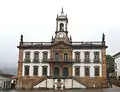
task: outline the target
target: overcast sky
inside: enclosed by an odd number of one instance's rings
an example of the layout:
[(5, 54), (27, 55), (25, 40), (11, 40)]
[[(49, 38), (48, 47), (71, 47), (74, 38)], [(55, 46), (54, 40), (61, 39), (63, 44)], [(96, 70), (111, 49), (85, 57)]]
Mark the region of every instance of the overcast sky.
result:
[(24, 38), (24, 41), (31, 41), (35, 42), (46, 41), (51, 41), (51, 36), (54, 35), (55, 30), (56, 26), (56, 17), (61, 11), (62, 5), (64, 10), (64, 11), (68, 16), (69, 24), (68, 22), (68, 27), (69, 35), (73, 35), (72, 36), (73, 41), (101, 41), (102, 39), (102, 33), (105, 33), (106, 37), (105, 39), (106, 41), (106, 45), (108, 45), (107, 52), (107, 54), (111, 54), (112, 55), (120, 51), (120, 0), (0, 0), (0, 66), (3, 67), (12, 67), (17, 66), (18, 58), (18, 50), (16, 46), (19, 44), (20, 39), (20, 35), (23, 34)]

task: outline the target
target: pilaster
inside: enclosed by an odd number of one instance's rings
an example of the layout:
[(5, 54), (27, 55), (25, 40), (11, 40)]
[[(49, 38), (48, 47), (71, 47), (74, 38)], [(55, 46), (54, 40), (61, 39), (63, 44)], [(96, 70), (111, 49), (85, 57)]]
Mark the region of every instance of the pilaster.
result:
[(104, 47), (102, 50), (102, 75), (103, 79), (106, 79), (106, 70), (107, 72), (106, 67), (106, 49)]

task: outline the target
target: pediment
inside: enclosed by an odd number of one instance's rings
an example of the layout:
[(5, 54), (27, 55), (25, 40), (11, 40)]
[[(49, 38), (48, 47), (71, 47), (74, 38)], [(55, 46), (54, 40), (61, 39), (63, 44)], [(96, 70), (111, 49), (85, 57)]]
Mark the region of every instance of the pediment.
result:
[(53, 48), (56, 49), (54, 48), (59, 49), (72, 49), (72, 45), (69, 43), (62, 41), (54, 43), (49, 47), (51, 48)]

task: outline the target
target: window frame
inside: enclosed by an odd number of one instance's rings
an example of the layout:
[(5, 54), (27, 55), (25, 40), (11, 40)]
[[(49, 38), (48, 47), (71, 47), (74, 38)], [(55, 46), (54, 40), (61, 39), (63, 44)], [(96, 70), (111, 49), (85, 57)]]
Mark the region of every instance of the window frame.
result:
[[(29, 76), (30, 72), (30, 66), (26, 65), (24, 67), (24, 74), (25, 76)], [(27, 67), (27, 71), (26, 69)]]
[[(84, 67), (85, 71), (84, 74), (85, 72), (85, 76), (90, 76), (90, 66), (86, 66)], [(88, 74), (87, 72), (86, 68), (87, 70), (88, 68)]]

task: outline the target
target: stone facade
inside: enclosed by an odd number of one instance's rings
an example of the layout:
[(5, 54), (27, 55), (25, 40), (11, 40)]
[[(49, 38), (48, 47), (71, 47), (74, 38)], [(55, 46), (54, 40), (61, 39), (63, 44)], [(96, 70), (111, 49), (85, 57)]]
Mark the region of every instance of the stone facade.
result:
[(116, 53), (114, 56), (113, 54), (114, 62), (115, 72), (116, 78), (117, 76), (119, 83), (120, 81), (120, 52)]
[(52, 38), (51, 42), (25, 42), (23, 41), (23, 37), (21, 34), (21, 39), (19, 47), (18, 45), (19, 50), (18, 71), (18, 87), (23, 88), (56, 88), (54, 89), (61, 88), (84, 88), (96, 86), (94, 87), (99, 87), (102, 85), (100, 85), (102, 81), (106, 80), (106, 50), (107, 46), (105, 44), (105, 36), (103, 33), (102, 40), (103, 41), (94, 42), (96, 41), (84, 42), (78, 42), (72, 41), (72, 37), (70, 36), (69, 38), (67, 28), (68, 20), (67, 16), (64, 13), (62, 8), (61, 14), (56, 18), (56, 29), (54, 38), (52, 35)]

